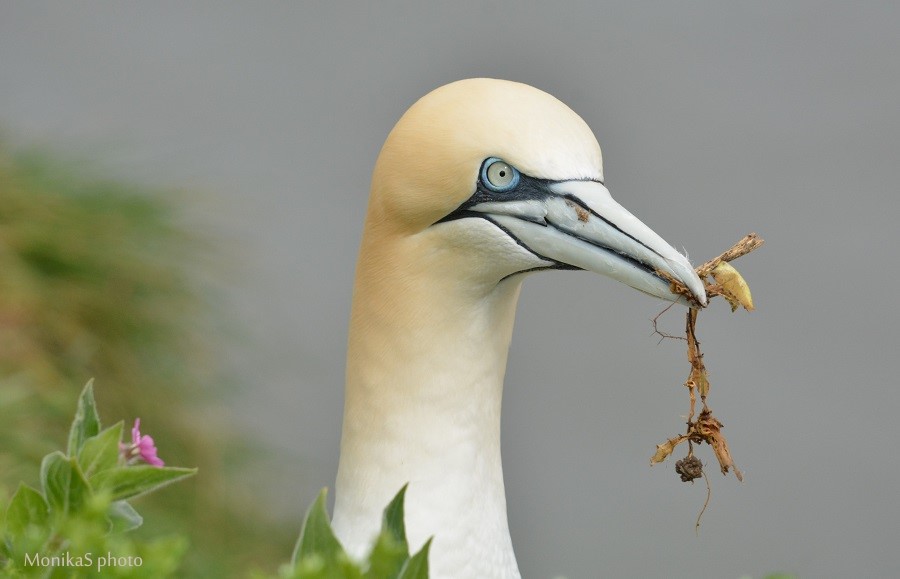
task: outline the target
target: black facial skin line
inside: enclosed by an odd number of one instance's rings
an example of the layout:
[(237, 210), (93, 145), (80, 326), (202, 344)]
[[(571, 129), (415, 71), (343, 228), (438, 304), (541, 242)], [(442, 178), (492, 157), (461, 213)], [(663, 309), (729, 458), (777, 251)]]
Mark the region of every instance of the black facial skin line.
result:
[[(547, 258), (530, 248), (508, 230), (501, 226), (488, 215), (470, 208), (479, 204), (491, 202), (526, 201), (530, 200), (544, 201), (552, 197), (561, 197), (577, 205), (632, 240), (658, 255), (659, 253), (638, 239), (624, 231), (614, 223), (599, 214), (574, 195), (569, 194), (561, 195), (550, 191), (550, 185), (557, 181), (535, 178), (519, 172), (519, 183), (512, 190), (501, 192), (493, 191), (486, 186), (480, 177), (483, 171), (479, 169), (479, 176), (474, 194), (456, 209), (432, 225), (472, 217), (485, 219), (503, 231), (523, 248), (540, 258), (557, 264), (552, 266), (533, 268), (537, 269), (569, 269), (578, 270), (583, 269)], [(620, 258), (655, 275), (655, 268), (619, 251), (602, 245), (571, 232), (560, 230), (564, 233), (591, 245), (615, 254)], [(544, 227), (554, 225), (543, 220), (529, 219), (523, 216), (515, 217)], [(517, 272), (511, 275), (525, 272)]]
[(582, 270), (582, 268), (564, 263), (558, 261), (547, 257), (537, 252), (519, 239), (510, 231), (489, 217), (475, 212), (471, 212), (476, 216), (480, 216), (501, 230), (521, 247), (530, 253), (543, 260), (551, 263), (551, 265), (545, 266), (539, 266), (516, 272), (509, 274), (500, 280), (500, 282), (511, 276), (527, 272), (548, 269), (553, 269)]

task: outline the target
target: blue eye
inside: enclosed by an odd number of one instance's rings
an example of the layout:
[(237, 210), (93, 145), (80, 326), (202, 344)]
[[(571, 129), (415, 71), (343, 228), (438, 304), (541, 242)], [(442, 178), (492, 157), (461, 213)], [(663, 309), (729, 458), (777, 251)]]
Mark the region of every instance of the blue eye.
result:
[(484, 184), (493, 191), (498, 192), (504, 192), (512, 189), (518, 184), (519, 178), (519, 173), (515, 168), (503, 161), (497, 158), (489, 158), (484, 162), (481, 177)]

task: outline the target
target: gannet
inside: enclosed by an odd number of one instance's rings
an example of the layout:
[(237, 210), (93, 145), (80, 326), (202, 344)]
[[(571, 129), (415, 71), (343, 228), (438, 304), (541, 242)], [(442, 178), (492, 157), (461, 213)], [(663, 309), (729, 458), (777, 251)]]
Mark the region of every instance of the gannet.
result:
[(520, 577), (509, 533), (502, 469), (500, 435), (502, 390), (517, 301), (524, 274), (541, 270), (580, 269), (607, 275), (645, 293), (670, 301), (682, 301), (654, 271), (661, 270), (681, 281), (703, 305), (706, 291), (687, 259), (614, 200), (605, 186), (600, 147), (590, 128), (577, 114), (553, 96), (525, 84), (493, 79), (466, 79), (438, 88), (414, 103), (391, 131), (376, 161), (356, 273), (349, 335), (341, 451), (336, 483), (333, 529), (351, 556), (365, 556), (380, 526), (382, 509), (406, 482), (406, 524), (411, 549), (417, 549), (431, 537), (430, 570), (432, 579), (507, 579)]

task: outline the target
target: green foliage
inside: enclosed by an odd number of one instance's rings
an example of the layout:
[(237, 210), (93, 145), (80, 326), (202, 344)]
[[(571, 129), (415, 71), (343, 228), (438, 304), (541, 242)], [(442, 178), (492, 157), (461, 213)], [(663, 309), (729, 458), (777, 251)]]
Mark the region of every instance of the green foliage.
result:
[[(105, 416), (140, 416), (156, 436), (167, 441), (163, 459), (174, 464), (195, 464), (203, 470), (203, 483), (192, 480), (169, 489), (162, 501), (152, 494), (141, 504), (149, 523), (137, 533), (151, 535), (178, 529), (191, 537), (192, 547), (184, 562), (191, 576), (244, 577), (243, 569), (251, 565), (267, 565), (290, 548), (293, 532), (268, 521), (248, 490), (247, 455), (257, 460), (262, 453), (234, 436), (225, 402), (234, 382), (224, 375), (218, 356), (227, 329), (212, 280), (221, 279), (228, 254), (192, 231), (183, 218), (186, 192), (160, 190), (99, 177), (88, 162), (66, 160), (39, 150), (12, 150), (0, 140), (0, 486), (14, 491), (21, 479), (35, 489), (41, 485), (34, 465), (59, 445), (71, 416), (72, 403), (88, 376), (107, 386), (99, 406)], [(68, 457), (96, 434), (96, 417), (80, 413), (84, 429), (75, 431), (65, 451)], [(86, 478), (107, 464), (92, 462), (108, 455), (99, 447), (82, 453), (79, 465)], [(107, 446), (117, 433), (108, 432), (109, 439), (94, 440), (92, 445)]]
[(409, 556), (409, 549), (405, 531), (404, 510), (405, 495), (408, 485), (405, 485), (386, 508), (383, 514), (381, 531), (375, 542), (370, 559), (370, 564), (365, 574), (366, 579), (378, 579), (382, 577), (397, 577), (400, 573)]
[[(67, 454), (56, 450), (43, 457), (40, 468), (41, 491), (22, 483), (9, 500), (0, 492), (0, 572), (4, 577), (87, 578), (112, 576), (135, 578), (162, 578), (174, 576), (186, 551), (187, 541), (182, 535), (146, 540), (132, 540), (125, 534), (142, 526), (143, 519), (126, 499), (156, 491), (169, 484), (197, 474), (197, 469), (132, 464), (128, 457), (129, 445), (122, 444), (123, 422), (102, 430), (90, 380), (80, 395), (76, 415), (69, 430)], [(381, 529), (366, 560), (356, 563), (347, 554), (332, 530), (326, 507), (327, 492), (324, 488), (308, 511), (290, 563), (279, 570), (278, 579), (429, 579), (430, 538), (416, 554), (410, 556), (405, 527), (404, 505), (407, 486), (403, 486), (384, 510)], [(790, 575), (776, 574), (766, 579), (790, 579)], [(256, 572), (255, 579), (266, 579), (265, 575)]]
[(129, 466), (115, 467), (96, 473), (91, 479), (91, 483), (96, 489), (109, 492), (113, 500), (120, 500), (134, 498), (195, 474), (196, 470), (192, 469), (169, 467), (157, 467), (146, 465), (142, 466)]
[(90, 478), (96, 473), (109, 470), (118, 463), (119, 444), (122, 439), (123, 423), (120, 422), (87, 439), (77, 452), (79, 465), (86, 476)]
[(48, 525), (50, 513), (49, 506), (43, 495), (38, 491), (20, 482), (19, 488), (13, 496), (8, 506), (5, 519), (8, 531), (13, 535), (24, 535), (30, 527), (43, 528)]
[(328, 514), (325, 506), (327, 491), (323, 489), (314, 503), (307, 512), (305, 522), (292, 558), (292, 562), (295, 566), (305, 561), (316, 559), (321, 561), (325, 567), (339, 567), (345, 563), (347, 558), (340, 543), (332, 531)]
[(94, 399), (92, 385), (89, 381), (79, 399), (77, 413), (70, 429), (67, 455), (57, 450), (45, 456), (40, 467), (40, 492), (22, 482), (0, 514), (0, 570), (5, 576), (40, 577), (91, 577), (113, 575), (123, 577), (166, 577), (174, 574), (186, 549), (186, 540), (178, 536), (148, 541), (135, 541), (122, 534), (140, 527), (143, 519), (125, 499), (155, 491), (168, 484), (195, 474), (197, 469), (128, 465), (119, 450), (122, 432), (122, 423), (102, 431)]
[(100, 432), (100, 423), (93, 394), (93, 380), (90, 380), (78, 400), (76, 414), (69, 434), (67, 454), (71, 456), (78, 455), (82, 449), (87, 439), (94, 437)]
[(412, 557), (404, 563), (399, 575), (399, 579), (428, 579), (428, 556), (430, 549), (432, 539), (429, 539), (422, 548)]
[[(381, 530), (368, 557), (363, 562), (356, 562), (350, 559), (332, 530), (326, 508), (326, 490), (322, 490), (317, 499), (308, 511), (290, 564), (282, 567), (277, 575), (278, 579), (428, 579), (428, 555), (431, 543), (430, 539), (414, 556), (410, 556), (405, 530), (404, 515), (404, 505), (406, 486), (404, 486), (384, 510)], [(257, 574), (255, 579), (265, 579), (266, 576)]]
[(47, 455), (41, 463), (40, 474), (41, 484), (44, 496), (48, 502), (51, 513), (59, 517), (64, 517), (78, 512), (82, 507), (86, 499), (90, 494), (90, 488), (77, 462), (77, 458), (64, 455), (57, 451)]

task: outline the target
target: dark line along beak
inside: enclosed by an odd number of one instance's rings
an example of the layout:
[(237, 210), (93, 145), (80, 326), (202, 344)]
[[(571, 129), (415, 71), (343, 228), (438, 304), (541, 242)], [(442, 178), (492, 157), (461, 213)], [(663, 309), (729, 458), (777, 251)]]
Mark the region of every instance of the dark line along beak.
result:
[(640, 291), (665, 300), (691, 305), (684, 297), (670, 291), (668, 282), (656, 274), (657, 270), (665, 272), (689, 289), (698, 303), (705, 306), (707, 302), (704, 285), (685, 256), (680, 253), (613, 199), (604, 184), (594, 181), (562, 181), (542, 183), (545, 194), (501, 200), (497, 198), (467, 206), (468, 215), (480, 214), (503, 228), (531, 251), (542, 257), (564, 264), (612, 277)]

